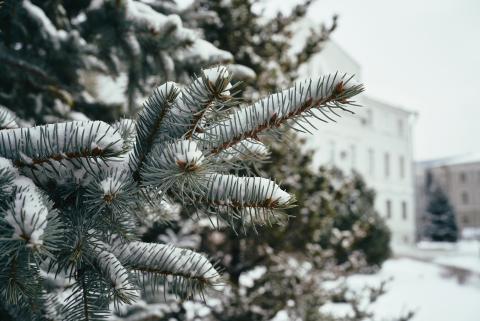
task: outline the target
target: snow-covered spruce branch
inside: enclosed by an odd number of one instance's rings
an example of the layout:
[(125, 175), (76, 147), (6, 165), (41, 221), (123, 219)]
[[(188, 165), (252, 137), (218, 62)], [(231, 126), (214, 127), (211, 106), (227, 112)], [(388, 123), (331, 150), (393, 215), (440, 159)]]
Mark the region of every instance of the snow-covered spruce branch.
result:
[(4, 107), (0, 105), (0, 130), (5, 129), (9, 129), (18, 128), (18, 126), (16, 122), (15, 115), (11, 111)]
[(247, 139), (243, 140), (232, 146), (220, 152), (214, 159), (219, 161), (223, 161), (234, 162), (242, 160), (247, 160), (252, 158), (255, 160), (261, 160), (266, 159), (270, 156), (270, 152), (267, 146), (261, 142), (254, 139)]
[(207, 186), (206, 199), (215, 204), (241, 208), (246, 207), (285, 208), (293, 203), (294, 197), (280, 188), (276, 183), (268, 179), (260, 177), (238, 177), (233, 175), (217, 174), (212, 174), (208, 179)]
[(98, 121), (93, 122), (76, 122), (53, 124), (28, 128), (19, 128), (0, 131), (0, 155), (13, 161), (16, 167), (30, 167), (35, 168), (36, 165), (52, 164), (63, 161), (80, 162), (84, 159), (92, 159), (101, 160), (117, 156), (122, 152), (123, 141), (119, 133), (106, 123)]
[(190, 140), (194, 133), (203, 131), (202, 121), (205, 121), (205, 116), (219, 107), (215, 105), (219, 103), (221, 104), (231, 100), (231, 93), (232, 85), (230, 84), (231, 74), (225, 66), (219, 66), (202, 70), (197, 78), (193, 79), (190, 85), (186, 86), (176, 100), (174, 105), (171, 111), (168, 115), (168, 134), (170, 138), (179, 138), (184, 136)]
[(157, 244), (138, 242), (131, 242), (126, 244), (119, 244), (112, 247), (112, 252), (141, 279), (153, 282), (153, 288), (167, 285), (172, 287), (176, 293), (189, 297), (198, 294), (202, 294), (207, 287), (215, 287), (221, 285), (221, 279), (219, 273), (211, 262), (204, 256), (187, 249), (178, 248), (171, 245)]
[(282, 211), (292, 206), (295, 202), (295, 197), (283, 190), (275, 182), (265, 178), (259, 177), (239, 177), (234, 175), (216, 174), (208, 175), (203, 201), (210, 206), (210, 214), (216, 214), (230, 225), (234, 230), (237, 225), (241, 225), (244, 231), (249, 225), (255, 229), (255, 225), (270, 225), (285, 221), (286, 217)]
[(136, 188), (132, 177), (128, 171), (115, 168), (114, 168), (98, 173), (98, 177), (85, 187), (85, 199), (84, 204), (87, 209), (93, 212), (99, 213), (103, 213), (106, 208), (116, 213), (129, 213), (132, 209), (132, 197), (136, 192)]
[(5, 217), (6, 222), (12, 227), (14, 231), (12, 235), (12, 239), (17, 239), (24, 240), (30, 248), (43, 244), (42, 238), (47, 224), (48, 207), (43, 202), (40, 196), (31, 184), (17, 188), (15, 194), (14, 207), (9, 210)]
[(121, 303), (119, 302), (130, 304), (136, 301), (140, 294), (135, 285), (131, 282), (128, 270), (125, 268), (115, 255), (105, 250), (97, 250), (97, 262), (102, 272), (110, 282), (113, 289), (113, 296), (116, 304)]
[(179, 93), (179, 89), (176, 84), (171, 81), (156, 88), (151, 96), (146, 101), (143, 108), (138, 115), (136, 141), (131, 161), (131, 167), (137, 177), (138, 177), (139, 170), (142, 166), (145, 159), (155, 142), (159, 141), (161, 138), (161, 131), (165, 125), (164, 123), (166, 115), (172, 107)]
[(162, 144), (155, 147), (142, 172), (142, 180), (145, 186), (156, 186), (165, 193), (170, 192), (184, 201), (184, 195), (192, 202), (194, 202), (195, 194), (201, 193), (204, 188), (205, 180), (204, 174), (209, 170), (208, 162), (204, 157), (196, 142), (191, 140), (178, 140), (167, 144)]
[(175, 83), (167, 83), (155, 89), (154, 93), (146, 100), (144, 108), (139, 114), (137, 129), (138, 130), (133, 160), (137, 178), (144, 161), (152, 146), (157, 142), (167, 139), (178, 138), (184, 135), (190, 139), (195, 131), (201, 131), (200, 124), (205, 115), (216, 101), (225, 101), (230, 99), (230, 92), (231, 86), (230, 81), (231, 77), (226, 67), (222, 66), (212, 68), (202, 70), (200, 76), (196, 78), (187, 86), (180, 91), (178, 87)]
[[(53, 223), (55, 214), (51, 207), (52, 203), (48, 199), (42, 190), (37, 187), (32, 180), (27, 177), (20, 175), (10, 160), (0, 157), (0, 174), (2, 174), (2, 178), (0, 178), (0, 201), (2, 205), (0, 208), (5, 211), (5, 216), (0, 218), (10, 227), (5, 229), (5, 232), (11, 231), (10, 240), (21, 240), (25, 243), (26, 247), (33, 248), (43, 247), (49, 217)], [(12, 249), (16, 248), (10, 244), (3, 244)], [(5, 251), (6, 247), (0, 246)]]
[[(28, 128), (12, 128), (0, 130), (0, 281), (0, 294), (8, 302), (22, 303), (16, 313), (29, 314), (25, 319), (41, 316), (44, 311), (68, 320), (105, 319), (111, 311), (110, 304), (130, 304), (146, 289), (185, 297), (202, 296), (204, 290), (221, 283), (220, 274), (203, 254), (165, 244), (143, 243), (139, 241), (138, 228), (146, 222), (150, 227), (156, 218), (161, 221), (171, 214), (172, 203), (177, 202), (199, 215), (216, 216), (234, 228), (239, 223), (246, 225), (264, 224), (277, 220), (277, 214), (292, 205), (295, 199), (272, 180), (259, 177), (241, 177), (232, 175), (244, 161), (267, 157), (269, 149), (257, 140), (259, 133), (312, 114), (312, 110), (317, 109), (329, 119), (336, 108), (345, 109), (352, 97), (362, 91), (361, 85), (354, 85), (345, 77), (331, 76), (303, 83), (280, 93), (272, 95), (248, 107), (231, 107), (237, 103), (231, 96), (230, 75), (226, 67), (215, 67), (203, 71), (192, 83), (182, 89), (174, 83), (166, 83), (155, 90), (135, 120), (125, 119), (111, 125), (98, 121), (60, 123)], [(56, 276), (66, 275), (70, 285), (62, 291), (64, 300), (57, 300), (44, 309), (32, 309), (44, 306), (43, 295), (50, 297), (56, 292), (42, 285), (40, 273)], [(26, 280), (33, 280), (35, 287), (25, 286)], [(15, 284), (6, 289), (3, 284)]]
[(0, 210), (6, 203), (6, 201), (11, 194), (15, 186), (14, 186), (13, 182), (17, 174), (17, 170), (13, 166), (12, 162), (10, 160), (0, 157), (0, 200), (3, 200), (0, 206)]
[[(363, 86), (354, 82), (351, 76), (334, 74), (313, 80), (306, 80), (290, 88), (269, 96), (249, 106), (240, 109), (233, 113), (226, 119), (206, 129), (198, 138), (205, 140), (205, 147), (211, 153), (216, 154), (230, 147), (247, 138), (257, 138), (260, 133), (266, 130), (281, 126), (291, 121), (300, 127), (305, 128), (300, 121), (308, 122), (307, 116), (319, 118), (324, 121), (333, 120), (332, 116), (337, 115), (335, 109), (348, 111), (347, 107), (353, 103), (349, 100), (363, 91)], [(317, 109), (322, 115), (321, 117), (312, 112)]]
[[(217, 66), (219, 67), (202, 70), (200, 77), (194, 80), (191, 85), (184, 90), (181, 101), (177, 105), (180, 112), (184, 113), (183, 117), (187, 119), (181, 122), (189, 124), (185, 134), (186, 138), (191, 138), (195, 132), (202, 132), (203, 130), (201, 123), (208, 112), (210, 108), (215, 108), (214, 103), (219, 102), (225, 102), (231, 99), (231, 94), (232, 86), (230, 82), (232, 76), (226, 67), (222, 66)], [(195, 104), (195, 102), (201, 102), (201, 104)]]

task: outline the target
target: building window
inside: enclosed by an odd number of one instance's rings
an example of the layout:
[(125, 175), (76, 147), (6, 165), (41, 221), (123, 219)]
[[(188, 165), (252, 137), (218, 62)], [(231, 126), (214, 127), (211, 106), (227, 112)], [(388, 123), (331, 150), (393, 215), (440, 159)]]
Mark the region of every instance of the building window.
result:
[(389, 153), (385, 153), (384, 158), (384, 165), (385, 177), (389, 177), (390, 175), (390, 157)]
[(370, 148), (368, 151), (368, 171), (371, 176), (374, 176), (374, 153), (373, 149)]
[(465, 183), (467, 179), (466, 173), (465, 172), (461, 172), (459, 176), (460, 182)]
[(372, 112), (370, 109), (366, 111), (366, 116), (360, 118), (361, 120), (362, 125), (372, 125), (373, 117)]
[(399, 159), (399, 167), (400, 177), (403, 179), (405, 176), (405, 160), (403, 156), (400, 156)]
[(402, 212), (402, 216), (403, 220), (406, 220), (407, 218), (407, 203), (404, 201), (403, 200), (401, 204)]
[(397, 125), (398, 129), (398, 135), (400, 136), (404, 136), (404, 123), (402, 119), (398, 119)]
[(392, 201), (388, 200), (386, 202), (386, 215), (387, 219), (390, 219), (392, 216), (392, 209), (391, 202)]
[(464, 191), (464, 193), (463, 191), (461, 195), (462, 203), (464, 204), (468, 204), (469, 202), (469, 197), (468, 193)]
[(409, 237), (406, 235), (404, 235), (403, 239), (404, 243), (409, 243)]

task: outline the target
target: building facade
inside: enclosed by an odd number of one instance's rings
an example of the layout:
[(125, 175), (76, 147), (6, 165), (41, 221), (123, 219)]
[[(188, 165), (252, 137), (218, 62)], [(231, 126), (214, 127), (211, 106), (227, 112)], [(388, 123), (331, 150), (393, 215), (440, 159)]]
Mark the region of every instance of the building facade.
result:
[[(342, 117), (335, 123), (325, 123), (315, 119), (311, 120), (316, 128), (313, 136), (305, 135), (305, 148), (314, 151), (314, 165), (316, 169), (321, 165), (332, 165), (340, 168), (346, 172), (355, 171), (361, 173), (368, 185), (374, 188), (376, 192), (375, 208), (385, 219), (392, 232), (392, 238), (393, 244), (409, 245), (415, 241), (415, 225), (414, 184), (412, 142), (412, 130), (415, 114), (409, 111), (378, 100), (364, 94), (357, 101), (364, 107), (351, 107), (355, 114), (342, 113)], [(322, 53), (302, 68), (302, 75), (308, 76), (310, 70), (316, 73), (334, 73), (338, 70), (356, 75), (356, 80), (361, 81), (361, 68), (353, 59), (334, 42), (329, 42)]]
[(450, 202), (454, 209), (457, 223), (460, 229), (471, 228), (480, 229), (480, 154), (471, 154), (462, 156), (430, 161), (420, 162), (416, 164), (416, 201), (417, 207), (416, 211), (417, 215), (417, 237), (421, 239), (425, 221), (425, 211), (428, 201), (425, 188), (427, 172), (431, 173), (433, 182), (441, 187), (446, 194)]

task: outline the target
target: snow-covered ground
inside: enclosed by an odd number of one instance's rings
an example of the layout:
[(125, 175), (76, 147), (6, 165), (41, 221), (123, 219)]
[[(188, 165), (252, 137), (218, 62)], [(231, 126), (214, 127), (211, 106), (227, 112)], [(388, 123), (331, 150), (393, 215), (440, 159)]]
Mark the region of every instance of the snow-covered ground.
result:
[(463, 269), (473, 272), (480, 273), (480, 242), (475, 240), (467, 240), (456, 243), (442, 243), (422, 242), (418, 244), (416, 248), (401, 248), (395, 249), (396, 256), (410, 257), (439, 264), (448, 267)]
[[(377, 285), (383, 280), (390, 280), (387, 287), (387, 293), (382, 296), (370, 307), (375, 314), (375, 320), (390, 320), (412, 310), (416, 313), (412, 321), (480, 321), (480, 258), (478, 241), (463, 241), (454, 246), (449, 245), (435, 246), (431, 244), (422, 244), (414, 249), (397, 251), (395, 257), (387, 261), (379, 272), (373, 275), (355, 275), (346, 280), (347, 285), (355, 291), (360, 291), (367, 286)], [(324, 311), (339, 315), (350, 312), (343, 307), (330, 304), (323, 307)]]

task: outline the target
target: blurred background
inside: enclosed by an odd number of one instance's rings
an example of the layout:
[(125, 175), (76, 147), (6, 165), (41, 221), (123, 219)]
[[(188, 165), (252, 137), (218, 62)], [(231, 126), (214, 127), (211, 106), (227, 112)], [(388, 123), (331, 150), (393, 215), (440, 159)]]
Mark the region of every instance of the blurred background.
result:
[(22, 126), (70, 120), (100, 119), (110, 123), (135, 112), (154, 87), (168, 80), (184, 83), (203, 67), (227, 63), (242, 91), (238, 96), (241, 103), (248, 103), (299, 80), (331, 73), (348, 73), (367, 87), (351, 113), (342, 113), (340, 119), (326, 123), (311, 117), (312, 132), (287, 130), (281, 141), (270, 138), (271, 158), (251, 165), (254, 171), (278, 179), (287, 190), (297, 196), (298, 206), (287, 211), (291, 218), (279, 226), (264, 226), (257, 230), (237, 231), (220, 227), (212, 232), (207, 221), (191, 221), (179, 206), (167, 223), (150, 222), (143, 227), (143, 240), (178, 244), (204, 252), (217, 259), (228, 281), (224, 292), (207, 297), (205, 302), (189, 301), (165, 304), (159, 297), (147, 297), (134, 307), (117, 313), (116, 320), (355, 320), (475, 321), (480, 318), (480, 159), (477, 92), (480, 72), (480, 2), (473, 0), (382, 1), (378, 0), (263, 0), (21, 0), (0, 2), (0, 124), (7, 129), (11, 110), (17, 115), (15, 122)]

